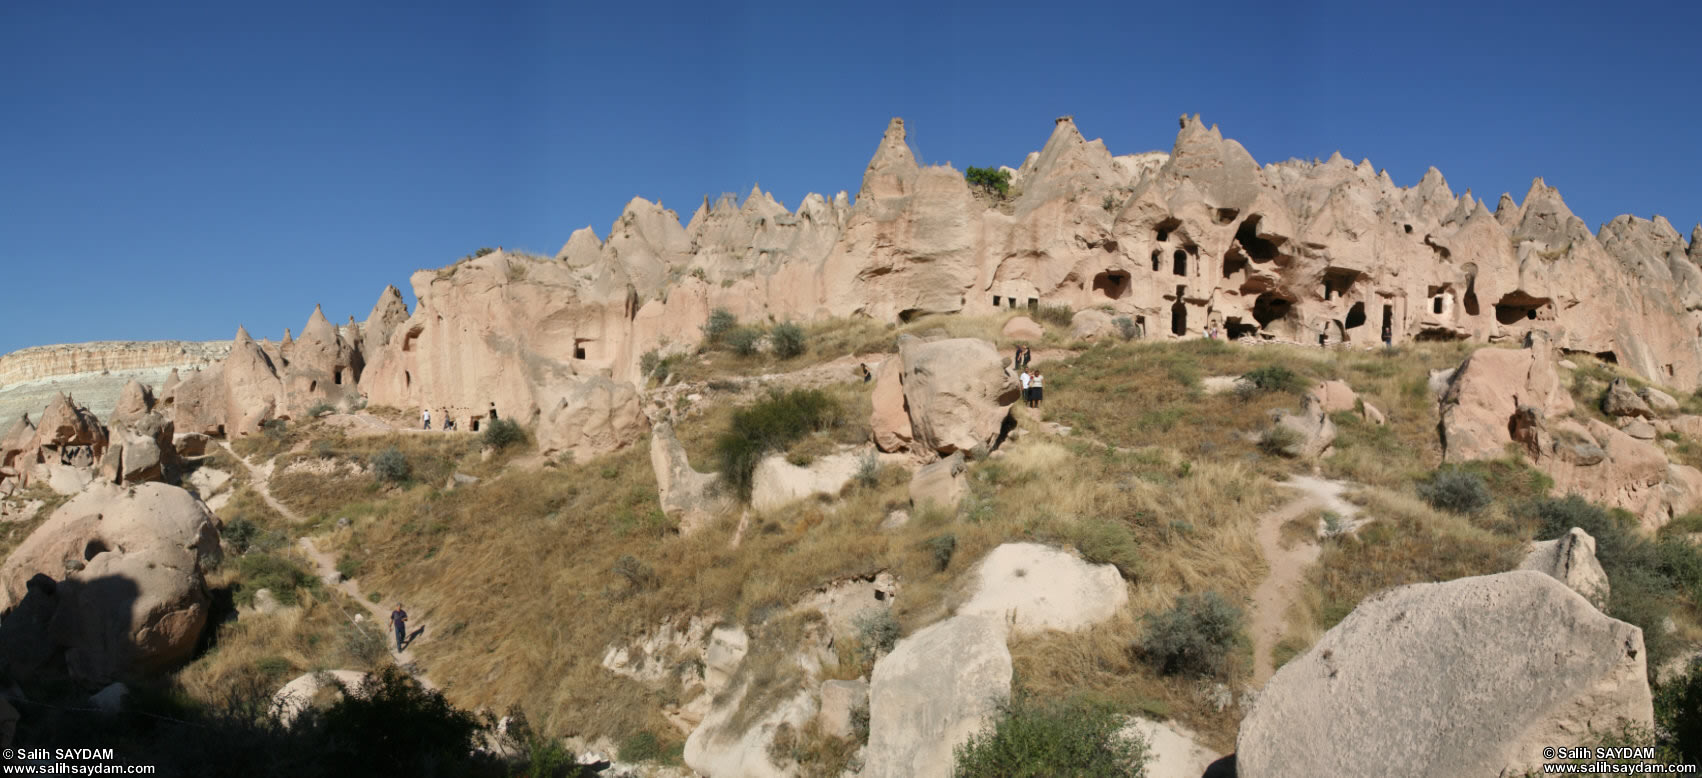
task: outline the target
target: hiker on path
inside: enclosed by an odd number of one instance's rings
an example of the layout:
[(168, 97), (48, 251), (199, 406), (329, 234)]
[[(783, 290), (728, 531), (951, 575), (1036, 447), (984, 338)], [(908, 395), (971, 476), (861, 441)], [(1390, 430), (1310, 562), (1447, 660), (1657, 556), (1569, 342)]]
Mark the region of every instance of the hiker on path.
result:
[(402, 603), (398, 602), (395, 608), (390, 615), (390, 619), (394, 627), (397, 649), (398, 654), (403, 651), (406, 632), (406, 621), (408, 616), (403, 607)]
[(1036, 409), (1040, 407), (1043, 396), (1043, 377), (1040, 370), (1035, 370), (1031, 382), (1031, 386), (1030, 391), (1031, 399), (1030, 406)]
[(1032, 401), (1030, 403), (1032, 378), (1028, 371), (1025, 370), (1020, 373), (1019, 379), (1021, 387), (1021, 397), (1025, 405), (1032, 407)]
[(1027, 346), (1022, 346), (1022, 367), (1026, 369), (1032, 360), (1032, 352), (1031, 348)]
[(872, 375), (866, 363), (859, 363), (859, 371), (864, 383), (868, 383), (872, 379)]
[(422, 411), (422, 429), (427, 430), (431, 430), (431, 415), (429, 409), (427, 409)]

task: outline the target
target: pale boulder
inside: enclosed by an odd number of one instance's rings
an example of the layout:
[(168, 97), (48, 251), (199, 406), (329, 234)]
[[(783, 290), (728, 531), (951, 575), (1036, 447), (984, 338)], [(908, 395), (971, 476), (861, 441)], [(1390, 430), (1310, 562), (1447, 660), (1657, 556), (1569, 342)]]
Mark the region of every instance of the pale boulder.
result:
[(1643, 398), (1634, 390), (1625, 378), (1616, 378), (1610, 385), (1602, 400), (1602, 408), (1605, 413), (1611, 416), (1653, 418), (1654, 414)]
[(871, 423), (875, 443), (882, 452), (896, 452), (908, 450), (913, 440), (913, 433), (903, 386), (903, 367), (901, 358), (892, 357), (883, 361), (878, 369), (871, 397), (872, 408)]
[(864, 456), (856, 452), (847, 452), (820, 457), (803, 467), (791, 464), (784, 455), (775, 454), (764, 458), (758, 465), (753, 474), (751, 506), (759, 511), (770, 511), (800, 500), (820, 495), (837, 496), (856, 475)]
[(1075, 312), (1071, 319), (1071, 338), (1078, 340), (1089, 340), (1110, 334), (1114, 329), (1112, 316), (1104, 311), (1093, 309), (1087, 309)]
[(1302, 409), (1297, 413), (1278, 410), (1274, 415), (1276, 428), (1285, 428), (1292, 433), (1290, 442), (1282, 446), (1281, 453), (1286, 456), (1307, 459), (1320, 457), (1331, 447), (1337, 435), (1337, 429), (1317, 396), (1309, 394), (1302, 398)]
[(1031, 543), (1006, 543), (993, 550), (978, 565), (972, 580), (973, 596), (957, 610), (959, 614), (996, 616), (1004, 620), (1017, 634), (1050, 630), (1079, 631), (1113, 618), (1128, 603), (1127, 585), (1113, 565), (1095, 565), (1054, 547)]
[(638, 393), (633, 385), (594, 376), (580, 379), (542, 416), (536, 432), (540, 451), (547, 456), (570, 454), (579, 462), (626, 447), (641, 438), (646, 430), (647, 420), (642, 411)]
[(367, 673), (350, 670), (328, 670), (301, 675), (287, 683), (272, 695), (270, 713), (274, 718), (286, 727), (292, 726), (301, 714), (320, 701), (332, 702), (342, 697), (346, 693), (360, 693), (370, 677)]
[(1310, 393), (1318, 399), (1326, 413), (1332, 413), (1358, 410), (1359, 401), (1358, 396), (1346, 382), (1338, 380), (1328, 380), (1320, 383), (1311, 388)]
[(919, 468), (912, 476), (908, 490), (911, 505), (918, 510), (928, 503), (948, 512), (955, 511), (967, 491), (966, 463), (961, 451), (950, 456)]
[(993, 344), (983, 340), (964, 338), (921, 343), (911, 339), (901, 340), (902, 382), (916, 447), (945, 456), (957, 451), (991, 450), (1012, 407), (1019, 397), (1016, 379)]
[(202, 502), (178, 487), (149, 483), (126, 488), (107, 485), (92, 487), (61, 507), (0, 566), (0, 580), (8, 609), (27, 605), (36, 612), (49, 615), (39, 641), (62, 649), (67, 672), (82, 679), (106, 679), (130, 672), (156, 671), (190, 656), (208, 615), (209, 601), (202, 575), (221, 558), (216, 520)]
[(682, 532), (688, 534), (703, 526), (728, 505), (728, 500), (719, 491), (716, 474), (699, 472), (693, 468), (683, 447), (669, 422), (659, 421), (652, 425), (650, 455), (658, 488), (659, 501), (665, 514), (678, 523)]
[(1571, 411), (1574, 405), (1554, 363), (1552, 351), (1544, 340), (1522, 350), (1486, 348), (1472, 352), (1454, 373), (1442, 397), (1441, 415), (1445, 461), (1456, 462), (1501, 456), (1507, 444), (1513, 441), (1508, 428), (1520, 406), (1533, 408), (1546, 418), (1556, 418)]
[(1246, 778), (1277, 776), (1407, 776), (1420, 766), (1426, 775), (1520, 775), (1541, 770), (1543, 746), (1588, 743), (1624, 719), (1646, 728), (1653, 724), (1641, 629), (1603, 615), (1583, 597), (1551, 577), (1533, 570), (1400, 587), (1367, 599), (1307, 651), (1278, 670), (1241, 723), (1237, 741), (1237, 774)]
[(863, 775), (867, 778), (943, 778), (952, 774), (954, 749), (988, 724), (1010, 692), (1012, 666), (1003, 618), (995, 615), (959, 615), (923, 629), (899, 641), (892, 652), (876, 662), (870, 686), (870, 731)]
[(1542, 572), (1560, 581), (1583, 596), (1599, 609), (1606, 607), (1610, 590), (1609, 581), (1597, 559), (1595, 539), (1582, 529), (1574, 527), (1566, 534), (1551, 540), (1533, 542), (1531, 549), (1518, 569)]
[(1651, 411), (1653, 415), (1659, 418), (1669, 418), (1679, 415), (1681, 408), (1677, 400), (1670, 395), (1652, 387), (1645, 387), (1637, 390), (1637, 395)]
[(1657, 429), (1647, 421), (1639, 418), (1631, 417), (1621, 417), (1620, 429), (1627, 435), (1637, 440), (1646, 441), (1654, 441), (1657, 436)]
[(1026, 316), (1016, 316), (1007, 321), (1001, 331), (1004, 337), (1018, 341), (1040, 341), (1044, 336), (1044, 328), (1038, 323)]
[(1135, 717), (1118, 733), (1124, 737), (1136, 737), (1146, 744), (1145, 778), (1199, 778), (1210, 775), (1207, 770), (1224, 756), (1202, 745), (1198, 735), (1177, 721), (1157, 721)]

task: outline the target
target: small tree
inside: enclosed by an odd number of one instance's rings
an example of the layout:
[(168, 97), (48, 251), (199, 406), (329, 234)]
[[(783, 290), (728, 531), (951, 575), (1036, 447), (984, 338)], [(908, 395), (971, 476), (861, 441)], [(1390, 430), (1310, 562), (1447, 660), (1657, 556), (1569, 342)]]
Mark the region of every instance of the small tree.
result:
[(1241, 634), (1243, 619), (1241, 611), (1213, 590), (1200, 594), (1181, 595), (1172, 608), (1161, 613), (1147, 614), (1139, 645), (1140, 652), (1161, 674), (1189, 674), (1216, 677), (1226, 672), (1229, 657)]
[(1493, 498), (1482, 476), (1472, 471), (1454, 467), (1448, 467), (1435, 472), (1429, 481), (1418, 486), (1419, 494), (1434, 508), (1464, 515), (1477, 514), (1489, 506)]
[(716, 308), (710, 314), (706, 323), (702, 328), (705, 342), (710, 345), (716, 345), (738, 325), (737, 318), (729, 311), (724, 308)]
[(970, 166), (966, 171), (965, 176), (966, 180), (970, 185), (979, 187), (1002, 198), (1009, 196), (1010, 178), (1010, 172), (994, 168), (981, 168)]
[(786, 322), (773, 326), (770, 335), (773, 352), (779, 359), (789, 359), (802, 355), (807, 349), (806, 338), (803, 328), (794, 323)]
[(737, 355), (746, 357), (753, 356), (757, 353), (762, 334), (756, 328), (745, 326), (736, 326), (723, 336), (724, 343)]
[(489, 423), (484, 429), (482, 436), (484, 445), (496, 450), (500, 450), (525, 441), (526, 437), (525, 433), (518, 423), (510, 419), (497, 419)]
[(405, 455), (397, 448), (392, 446), (382, 450), (373, 456), (371, 460), (371, 466), (375, 477), (382, 482), (399, 483), (406, 481), (410, 476), (411, 470)]

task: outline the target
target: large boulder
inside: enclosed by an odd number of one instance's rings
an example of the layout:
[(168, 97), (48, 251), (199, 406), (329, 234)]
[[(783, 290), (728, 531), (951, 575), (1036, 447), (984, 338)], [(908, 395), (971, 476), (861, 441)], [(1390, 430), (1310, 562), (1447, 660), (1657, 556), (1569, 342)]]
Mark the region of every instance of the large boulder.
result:
[(1127, 585), (1113, 565), (1095, 565), (1051, 546), (1029, 543), (1006, 543), (993, 550), (977, 566), (973, 580), (973, 596), (956, 612), (999, 616), (1018, 633), (1049, 630), (1078, 631), (1110, 619), (1128, 603)]
[(1338, 380), (1321, 381), (1310, 389), (1310, 393), (1318, 398), (1326, 413), (1332, 413), (1359, 410), (1359, 397), (1346, 382)]
[(647, 420), (642, 411), (638, 392), (631, 384), (594, 376), (579, 380), (543, 414), (537, 429), (538, 446), (544, 455), (571, 454), (578, 462), (622, 448), (640, 439), (646, 430)]
[(1670, 395), (1652, 387), (1645, 387), (1637, 390), (1637, 395), (1657, 418), (1671, 418), (1680, 414), (1681, 408), (1677, 400)]
[(291, 726), (300, 715), (320, 701), (333, 702), (348, 693), (360, 693), (371, 676), (367, 673), (350, 670), (325, 670), (296, 677), (275, 692), (271, 701), (270, 714), (285, 727)]
[(1309, 393), (1302, 398), (1302, 409), (1297, 413), (1278, 410), (1274, 415), (1275, 427), (1287, 429), (1291, 434), (1288, 441), (1283, 444), (1281, 452), (1285, 456), (1308, 459), (1320, 457), (1331, 447), (1337, 435), (1336, 427), (1318, 396)]
[(1602, 400), (1602, 410), (1610, 416), (1651, 418), (1655, 417), (1652, 410), (1642, 397), (1634, 390), (1625, 378), (1616, 378), (1610, 385)]
[(1242, 722), (1237, 741), (1237, 774), (1246, 778), (1297, 776), (1518, 775), (1541, 770), (1544, 746), (1589, 743), (1624, 719), (1648, 729), (1653, 722), (1641, 629), (1603, 615), (1583, 597), (1548, 575), (1527, 570), (1397, 588), (1367, 599), (1304, 654), (1284, 665), (1270, 680)]
[(913, 440), (913, 433), (902, 382), (903, 368), (902, 359), (894, 357), (884, 360), (879, 367), (871, 396), (872, 409), (871, 422), (875, 444), (884, 452), (896, 452), (908, 450)]
[(1596, 556), (1596, 543), (1594, 538), (1582, 529), (1574, 527), (1565, 535), (1551, 540), (1533, 542), (1530, 551), (1519, 566), (1520, 570), (1535, 570), (1555, 578), (1582, 595), (1599, 609), (1606, 607), (1610, 591), (1609, 581)]
[[(175, 486), (150, 483), (125, 488), (96, 484), (61, 507), (0, 565), (5, 610), (32, 613), (32, 618), (0, 622), (1, 647), (18, 670), (19, 641), (63, 651), (64, 671), (78, 678), (101, 680), (132, 672), (158, 670), (189, 657), (209, 614), (203, 572), (218, 563), (221, 554), (216, 519), (196, 497)], [(38, 666), (46, 657), (32, 650), (23, 652)]]
[(966, 461), (961, 451), (948, 457), (921, 467), (912, 476), (908, 489), (911, 505), (917, 508), (929, 503), (949, 512), (955, 510), (967, 492)]
[(1089, 340), (1109, 334), (1113, 328), (1113, 318), (1111, 314), (1095, 309), (1084, 309), (1073, 314), (1071, 321), (1071, 337), (1078, 340)]
[(1441, 415), (1445, 460), (1455, 462), (1501, 456), (1507, 444), (1511, 441), (1510, 424), (1521, 405), (1534, 408), (1547, 418), (1556, 418), (1571, 411), (1574, 405), (1554, 363), (1552, 349), (1545, 339), (1533, 339), (1530, 346), (1521, 350), (1486, 348), (1473, 351), (1453, 374), (1442, 397)]
[(1001, 331), (1004, 337), (1019, 341), (1040, 341), (1044, 335), (1044, 328), (1038, 323), (1026, 316), (1016, 316), (1006, 322)]
[(953, 772), (953, 750), (986, 725), (1010, 692), (1012, 665), (1006, 642), (1006, 627), (1001, 615), (959, 615), (921, 630), (899, 641), (893, 651), (875, 663), (870, 690), (870, 731), (863, 775), (869, 778), (943, 778)]
[(905, 339), (901, 341), (902, 384), (915, 442), (920, 451), (948, 455), (957, 451), (988, 450), (996, 443), (1003, 425), (1019, 395), (1017, 381), (1002, 356), (990, 342), (969, 337), (928, 342)]

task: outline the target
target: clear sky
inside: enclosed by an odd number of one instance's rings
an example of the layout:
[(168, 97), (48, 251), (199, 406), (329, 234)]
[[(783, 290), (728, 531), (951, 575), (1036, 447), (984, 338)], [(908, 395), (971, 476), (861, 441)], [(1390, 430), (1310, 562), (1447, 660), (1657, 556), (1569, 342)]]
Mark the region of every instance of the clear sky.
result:
[(1200, 113), (1265, 163), (1293, 157), (1366, 157), (1408, 187), (1431, 165), (1492, 205), (1503, 190), (1520, 197), (1542, 175), (1592, 228), (1620, 213), (1664, 214), (1687, 235), (1702, 210), (1702, 3), (1106, 3), (1102, 5), (866, 2), (685, 3), (457, 2), (168, 2), (4, 0), (0, 19), (0, 353), (30, 345), (103, 339), (228, 339), (240, 322), (261, 338), (301, 326), (317, 302), (335, 322), (364, 317), (385, 286), (489, 244), (553, 253), (574, 229), (590, 224), (603, 237), (627, 200), (642, 195), (688, 215), (704, 197), (763, 186), (791, 208), (808, 192), (854, 191), (889, 117), (903, 116), (922, 161), (1014, 166), (1045, 141), (1055, 116), (1066, 114), (1117, 154), (1171, 148), (1180, 113)]

